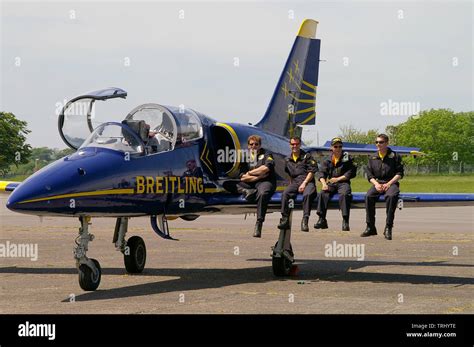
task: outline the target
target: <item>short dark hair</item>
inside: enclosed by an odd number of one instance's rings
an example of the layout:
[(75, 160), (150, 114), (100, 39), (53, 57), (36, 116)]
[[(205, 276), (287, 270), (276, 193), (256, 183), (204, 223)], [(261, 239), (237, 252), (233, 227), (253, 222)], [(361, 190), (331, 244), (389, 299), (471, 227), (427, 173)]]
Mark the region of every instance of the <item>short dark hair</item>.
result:
[(294, 136), (290, 138), (290, 143), (291, 141), (292, 140), (297, 140), (300, 144), (301, 142), (301, 138), (298, 136)]
[(389, 137), (385, 134), (382, 133), (382, 134), (377, 135), (377, 138), (383, 138), (385, 142), (389, 142)]

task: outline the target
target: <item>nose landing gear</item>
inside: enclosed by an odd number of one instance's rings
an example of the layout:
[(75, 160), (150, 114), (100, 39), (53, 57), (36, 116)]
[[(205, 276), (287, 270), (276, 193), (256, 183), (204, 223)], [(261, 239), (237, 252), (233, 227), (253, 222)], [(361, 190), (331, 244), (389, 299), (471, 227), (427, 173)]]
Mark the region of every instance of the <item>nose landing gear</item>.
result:
[(82, 216), (79, 219), (81, 223), (81, 227), (79, 229), (79, 235), (76, 239), (76, 246), (73, 251), (79, 275), (79, 284), (82, 289), (86, 291), (93, 291), (97, 289), (100, 283), (101, 277), (101, 268), (99, 262), (95, 259), (91, 259), (87, 257), (88, 245), (90, 241), (93, 241), (95, 235), (89, 234), (88, 227), (90, 224), (90, 217)]

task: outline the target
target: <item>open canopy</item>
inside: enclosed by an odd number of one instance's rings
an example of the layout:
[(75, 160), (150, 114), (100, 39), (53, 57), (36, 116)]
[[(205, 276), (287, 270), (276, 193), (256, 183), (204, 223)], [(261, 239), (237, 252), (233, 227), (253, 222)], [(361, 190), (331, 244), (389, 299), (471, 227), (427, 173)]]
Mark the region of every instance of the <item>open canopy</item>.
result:
[(104, 101), (109, 99), (118, 98), (126, 98), (127, 92), (119, 88), (108, 88), (106, 89), (90, 92), (71, 99), (62, 109), (59, 115), (58, 122), (58, 128), (60, 135), (63, 140), (69, 147), (77, 150), (89, 136), (94, 129), (92, 124), (92, 120), (95, 116), (94, 103), (98, 100)]

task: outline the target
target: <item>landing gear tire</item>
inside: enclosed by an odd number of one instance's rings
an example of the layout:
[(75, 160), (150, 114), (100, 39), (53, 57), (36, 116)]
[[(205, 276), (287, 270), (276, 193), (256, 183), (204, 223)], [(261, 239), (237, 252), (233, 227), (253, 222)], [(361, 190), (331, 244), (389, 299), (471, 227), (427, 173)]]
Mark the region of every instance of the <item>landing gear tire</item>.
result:
[(95, 291), (98, 287), (100, 283), (101, 279), (101, 270), (100, 263), (95, 259), (90, 259), (94, 264), (97, 270), (97, 274), (94, 274), (94, 271), (89, 266), (85, 264), (81, 264), (79, 267), (79, 284), (82, 289), (86, 291)]
[(127, 245), (128, 249), (124, 255), (124, 262), (127, 273), (140, 273), (144, 270), (146, 261), (146, 247), (144, 242), (142, 238), (138, 236), (134, 236), (127, 240)]
[[(278, 257), (277, 258), (274, 253), (272, 257), (272, 268), (274, 275), (278, 277), (289, 276), (291, 270), (293, 265), (293, 263), (284, 256)], [(293, 257), (294, 256), (291, 244), (290, 245), (290, 250), (287, 250), (289, 254)], [(277, 244), (276, 242), (275, 247), (276, 249)]]

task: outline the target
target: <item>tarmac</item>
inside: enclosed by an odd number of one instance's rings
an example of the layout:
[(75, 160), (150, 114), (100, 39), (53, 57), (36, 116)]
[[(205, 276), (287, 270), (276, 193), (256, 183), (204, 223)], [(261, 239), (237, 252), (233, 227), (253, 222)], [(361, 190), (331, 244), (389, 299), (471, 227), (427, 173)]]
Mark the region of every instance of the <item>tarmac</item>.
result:
[(7, 194), (0, 196), (0, 245), (37, 244), (37, 258), (4, 256), (0, 258), (0, 314), (56, 313), (69, 314), (94, 313), (136, 313), (140, 314), (197, 313), (220, 313), (363, 314), (367, 313), (386, 314), (474, 314), (474, 207), (450, 207), (406, 208), (396, 213), (393, 240), (385, 240), (382, 234), (385, 215), (384, 209), (377, 209), (379, 235), (366, 238), (359, 237), (365, 226), (365, 210), (351, 210), (351, 232), (341, 232), (341, 218), (338, 210), (330, 210), (328, 214), (329, 229), (318, 231), (311, 226), (316, 222), (316, 214), (312, 212), (310, 233), (299, 231), (301, 212), (295, 212), (293, 219), (292, 244), (296, 261), (292, 277), (274, 277), (271, 266), (271, 248), (279, 238), (277, 226), (280, 215), (276, 213), (267, 215), (261, 239), (252, 238), (255, 215), (202, 216), (191, 223), (180, 219), (169, 222), (170, 233), (180, 241), (164, 240), (153, 233), (148, 218), (131, 218), (128, 236), (139, 235), (145, 240), (147, 248), (147, 263), (143, 274), (130, 275), (125, 272), (122, 253), (115, 250), (112, 241), (115, 219), (93, 218), (90, 230), (96, 237), (89, 245), (88, 256), (99, 261), (102, 268), (102, 280), (97, 292), (85, 292), (80, 289), (72, 252), (79, 225), (77, 218), (47, 217), (42, 218), (14, 213), (5, 208)]

